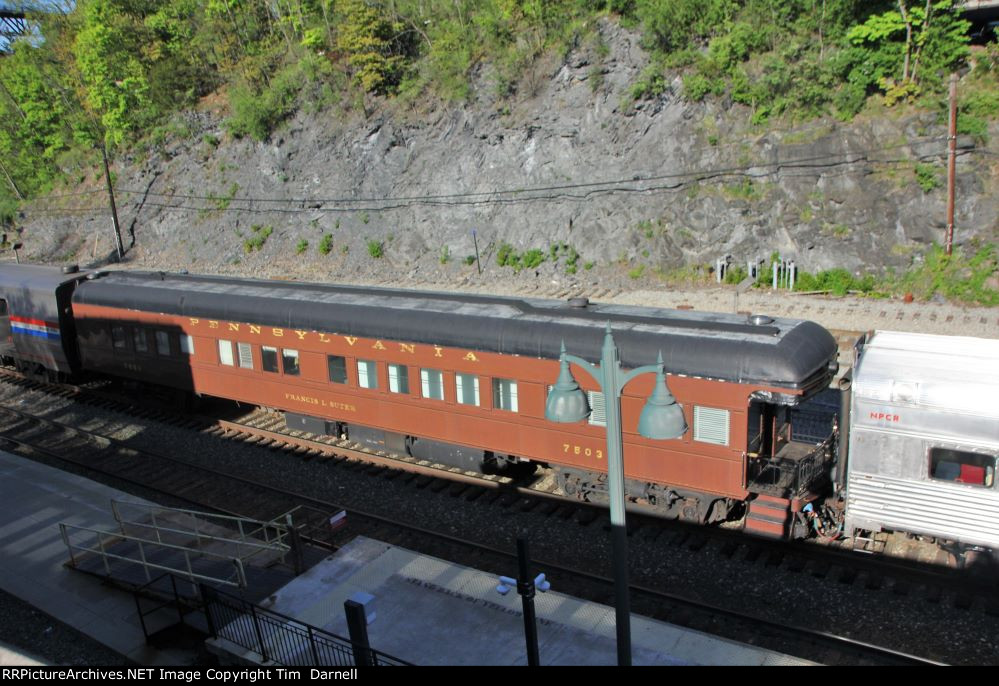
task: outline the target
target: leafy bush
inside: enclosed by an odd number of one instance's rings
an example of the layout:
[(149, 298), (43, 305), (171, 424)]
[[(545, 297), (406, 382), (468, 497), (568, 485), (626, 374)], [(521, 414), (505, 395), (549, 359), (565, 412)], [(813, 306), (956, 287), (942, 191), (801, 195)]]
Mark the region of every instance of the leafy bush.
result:
[(384, 244), (380, 241), (372, 239), (367, 241), (367, 249), (369, 256), (375, 259), (378, 259), (384, 256)]
[(260, 251), (273, 231), (273, 226), (252, 225), (251, 229), (252, 235), (243, 242), (245, 253), (250, 253), (255, 250)]
[(496, 255), (496, 264), (501, 267), (510, 265), (512, 267), (512, 261), (517, 261), (517, 256), (512, 245), (504, 242), (499, 245)]
[(546, 257), (544, 251), (537, 249), (531, 249), (524, 253), (521, 258), (522, 268), (533, 269), (539, 266), (546, 260)]
[(332, 251), (333, 243), (333, 238), (332, 234), (324, 234), (319, 244), (319, 252), (324, 256), (328, 255)]
[(301, 254), (305, 253), (308, 248), (309, 242), (305, 239), (300, 239), (296, 246), (296, 254)]
[(940, 185), (940, 182), (936, 172), (936, 168), (933, 165), (920, 163), (915, 165), (914, 172), (918, 183), (924, 193), (929, 193)]
[(893, 293), (911, 292), (919, 299), (928, 299), (936, 294), (953, 300), (989, 306), (999, 305), (999, 290), (989, 284), (999, 270), (999, 258), (996, 245), (991, 243), (978, 248), (970, 247), (976, 251), (969, 255), (959, 247), (949, 257), (942, 246), (934, 245), (924, 257), (923, 261), (900, 276), (886, 280), (886, 285)]
[(231, 134), (239, 138), (249, 136), (258, 141), (265, 141), (274, 129), (297, 109), (297, 97), (303, 85), (303, 77), (299, 64), (295, 63), (277, 73), (264, 88), (258, 90), (244, 84), (234, 88), (230, 94), (230, 103), (233, 113), (226, 125)]
[(724, 283), (729, 284), (740, 284), (748, 275), (747, 269), (739, 265), (734, 267), (729, 267), (725, 272), (724, 279)]

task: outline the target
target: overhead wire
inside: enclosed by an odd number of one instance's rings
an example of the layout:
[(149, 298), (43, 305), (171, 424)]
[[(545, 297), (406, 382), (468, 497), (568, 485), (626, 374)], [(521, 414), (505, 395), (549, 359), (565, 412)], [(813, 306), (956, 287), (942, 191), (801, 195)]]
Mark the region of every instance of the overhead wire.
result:
[[(780, 175), (802, 176), (819, 175), (832, 168), (859, 165), (892, 165), (945, 157), (946, 150), (912, 157), (878, 158), (879, 154), (899, 149), (946, 142), (946, 137), (930, 137), (866, 151), (855, 150), (783, 160), (775, 156), (772, 160), (741, 165), (661, 174), (647, 173), (596, 181), (439, 194), (358, 197), (316, 197), (294, 198), (187, 194), (118, 188), (117, 193), (143, 196), (142, 206), (168, 211), (210, 213), (225, 212), (276, 213), (282, 214), (373, 212), (391, 211), (415, 206), (448, 207), (521, 204), (527, 202), (582, 201), (609, 194), (633, 194), (675, 191), (693, 184), (736, 176), (758, 179)], [(65, 208), (35, 207), (24, 210), (34, 214), (80, 214), (103, 211), (104, 207)], [(83, 196), (103, 192), (95, 190), (55, 195), (47, 198)], [(962, 155), (972, 153), (997, 154), (989, 149), (974, 148), (957, 151)]]

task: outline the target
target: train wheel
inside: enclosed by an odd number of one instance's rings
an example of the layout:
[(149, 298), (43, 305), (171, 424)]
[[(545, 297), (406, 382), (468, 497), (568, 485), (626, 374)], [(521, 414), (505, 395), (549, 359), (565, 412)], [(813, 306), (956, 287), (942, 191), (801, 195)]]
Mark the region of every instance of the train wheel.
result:
[(582, 499), (579, 478), (576, 476), (568, 474), (559, 470), (556, 474), (556, 482), (559, 488), (564, 492), (566, 496), (575, 498)]

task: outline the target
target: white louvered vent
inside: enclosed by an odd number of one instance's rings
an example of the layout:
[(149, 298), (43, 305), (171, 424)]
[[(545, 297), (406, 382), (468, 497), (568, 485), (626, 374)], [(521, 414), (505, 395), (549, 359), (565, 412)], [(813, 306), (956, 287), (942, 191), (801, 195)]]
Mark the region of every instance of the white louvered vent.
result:
[(238, 348), (239, 366), (243, 368), (253, 369), (253, 363), (252, 350), (250, 344), (241, 342), (236, 344)]
[(729, 411), (721, 409), (694, 406), (694, 440), (721, 445), (729, 445)]
[(588, 391), (587, 394), (591, 413), (588, 419), (588, 424), (599, 426), (606, 426), (606, 412), (605, 397), (603, 393), (598, 391)]

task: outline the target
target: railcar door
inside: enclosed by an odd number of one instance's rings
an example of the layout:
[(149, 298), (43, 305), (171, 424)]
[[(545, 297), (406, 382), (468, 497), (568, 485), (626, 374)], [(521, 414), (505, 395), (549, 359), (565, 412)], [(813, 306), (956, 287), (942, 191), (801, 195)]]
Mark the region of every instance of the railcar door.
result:
[(0, 354), (5, 355), (13, 354), (14, 350), (8, 305), (6, 299), (0, 298)]

